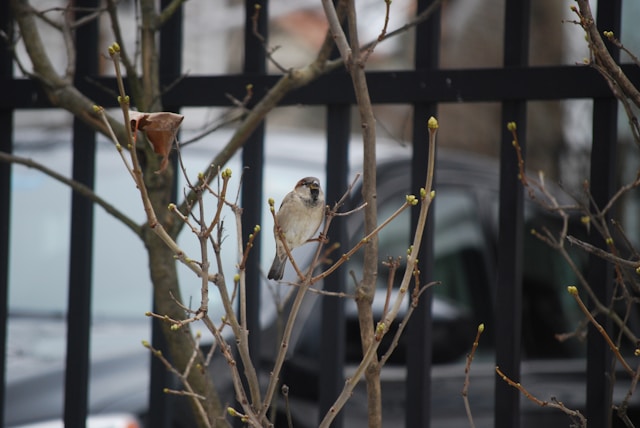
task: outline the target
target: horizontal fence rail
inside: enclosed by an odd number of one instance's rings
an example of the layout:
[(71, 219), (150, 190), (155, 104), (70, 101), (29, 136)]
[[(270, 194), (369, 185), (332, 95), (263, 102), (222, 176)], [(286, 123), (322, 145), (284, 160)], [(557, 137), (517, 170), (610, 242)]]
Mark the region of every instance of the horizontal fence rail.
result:
[[(502, 122), (517, 121), (520, 133), (525, 134), (527, 101), (594, 99), (591, 183), (600, 184), (593, 194), (597, 202), (607, 201), (612, 194), (615, 163), (614, 145), (617, 122), (617, 103), (604, 79), (592, 67), (567, 65), (538, 67), (528, 66), (529, 22), (530, 0), (507, 1), (505, 16), (504, 68), (440, 69), (438, 63), (440, 24), (437, 15), (416, 30), (415, 70), (368, 71), (367, 78), (373, 104), (405, 104), (413, 106), (413, 187), (420, 187), (424, 172), (426, 116), (436, 115), (439, 103), (501, 102)], [(181, 13), (164, 27), (160, 39), (161, 77), (164, 85), (171, 88), (161, 96), (166, 109), (177, 112), (184, 107), (231, 106), (227, 93), (243, 99), (248, 84), (253, 84), (253, 101), (259, 100), (282, 76), (267, 74), (264, 46), (254, 36), (255, 3), (246, 1), (244, 56), (247, 60), (240, 75), (180, 76), (183, 22)], [(500, 311), (497, 347), (499, 364), (518, 377), (520, 364), (520, 340), (523, 198), (521, 186), (513, 178), (518, 173), (511, 146), (511, 136), (504, 131), (501, 147), (500, 242), (497, 307)], [(91, 260), (92, 208), (84, 199), (74, 197), (70, 277), (67, 377), (64, 419), (67, 427), (84, 427), (87, 413), (90, 307)], [(327, 107), (327, 200), (337, 199), (346, 185), (348, 144), (351, 126), (350, 111), (355, 99), (351, 78), (342, 67), (286, 95), (279, 105), (314, 105)], [(406, 426), (429, 427), (431, 351), (428, 333), (431, 327), (430, 296), (426, 293), (425, 304), (420, 306), (407, 330), (413, 347), (408, 362)], [(12, 153), (13, 113), (23, 109), (52, 109), (44, 90), (33, 80), (13, 77), (12, 54), (5, 48), (0, 57), (0, 150)], [(336, 352), (320, 358), (323, 376), (319, 383), (320, 411), (327, 411), (344, 384), (344, 316), (341, 299), (324, 300), (322, 347)], [(4, 401), (10, 215), (11, 165), (0, 163), (0, 399)], [(590, 331), (587, 392), (589, 417), (596, 427), (608, 425), (609, 411), (602, 402), (606, 386), (601, 375), (610, 366), (611, 356), (597, 332)], [(79, 61), (75, 83), (89, 98), (106, 107), (116, 107), (115, 96), (100, 88), (116, 88), (115, 78), (97, 76), (96, 61)], [(74, 127), (74, 177), (93, 187), (95, 134), (77, 121)], [(496, 383), (495, 428), (516, 428), (520, 425), (519, 392), (500, 381)], [(261, 125), (248, 141), (242, 164), (251, 168), (243, 183), (253, 189), (262, 189), (265, 124)], [(156, 427), (167, 425), (168, 402), (160, 390), (168, 381), (160, 364), (155, 360), (152, 368), (149, 423)], [(261, 191), (243, 193), (245, 237), (256, 224), (261, 224)], [(598, 18), (618, 35), (620, 27), (621, 1), (599, 2)], [(259, 293), (253, 293), (248, 303), (251, 349), (260, 349)], [(90, 56), (97, 46), (96, 28), (88, 26), (78, 30), (78, 59)], [(607, 296), (611, 273), (603, 262), (594, 260), (593, 278), (604, 285), (597, 293)], [(268, 0), (262, 0), (258, 26), (261, 35), (268, 36)], [(259, 283), (259, 252), (254, 250), (247, 267), (253, 283)], [(12, 24), (7, 0), (0, 4), (0, 24), (5, 32)], [(347, 233), (340, 219), (335, 220), (330, 241), (343, 241)], [(622, 65), (622, 69), (633, 82), (640, 82), (640, 69), (634, 65)], [(432, 254), (421, 259), (421, 270), (430, 281), (433, 261)], [(431, 217), (424, 252), (427, 256), (433, 252), (433, 225)], [(346, 288), (344, 281), (335, 281), (329, 291), (340, 292)], [(419, 0), (418, 10), (426, 8), (433, 0)], [(154, 330), (154, 344), (162, 349), (158, 330)], [(83, 0), (78, 5), (95, 7), (96, 0)], [(343, 421), (337, 417), (334, 427), (343, 427)]]
[[(511, 101), (516, 100), (534, 101), (593, 98), (612, 98), (610, 89), (600, 74), (591, 67), (580, 66), (514, 67), (509, 68), (397, 71), (372, 71), (367, 73), (369, 86), (376, 89), (370, 92), (373, 104), (407, 104), (431, 102), (444, 103)], [(251, 83), (256, 98), (267, 92), (281, 77), (276, 75), (250, 75), (238, 74), (213, 76), (185, 76), (163, 95), (163, 104), (172, 106), (195, 107), (230, 106), (231, 102), (225, 94), (232, 94), (241, 98), (246, 92), (246, 85)], [(279, 105), (324, 105), (345, 102), (354, 104), (355, 97), (350, 77), (342, 72), (323, 75), (307, 86), (295, 90), (285, 96)], [(51, 106), (44, 92), (37, 83), (30, 80), (5, 78), (0, 80), (4, 93), (0, 101), (0, 108), (14, 109), (47, 108)], [(115, 78), (97, 77), (94, 84), (85, 82), (79, 86), (87, 95), (106, 107), (116, 107), (114, 95), (106, 93), (97, 86), (115, 88)], [(632, 64), (623, 64), (621, 68), (633, 82), (640, 81), (640, 69)]]

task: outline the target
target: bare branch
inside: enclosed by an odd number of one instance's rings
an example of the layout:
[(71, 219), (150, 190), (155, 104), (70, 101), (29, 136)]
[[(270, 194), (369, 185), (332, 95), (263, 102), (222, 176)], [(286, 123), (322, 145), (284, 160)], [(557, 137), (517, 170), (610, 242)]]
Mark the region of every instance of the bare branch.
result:
[(200, 336), (197, 334), (196, 341), (196, 345), (192, 353), (189, 363), (183, 372), (179, 372), (164, 356), (161, 351), (155, 349), (152, 345), (147, 342), (143, 342), (143, 345), (151, 351), (155, 357), (159, 359), (167, 369), (179, 378), (186, 390), (185, 392), (179, 392), (171, 390), (165, 390), (165, 393), (172, 393), (191, 397), (200, 415), (201, 420), (205, 422), (207, 427), (212, 427), (204, 408), (201, 403), (205, 398), (195, 392), (192, 387), (188, 379), (194, 360), (198, 353), (198, 347)]
[(425, 291), (433, 286), (439, 285), (441, 283), (437, 281), (426, 284), (421, 287), (417, 283), (414, 287), (414, 292), (412, 293), (411, 302), (408, 309), (403, 318), (398, 324), (398, 328), (393, 338), (391, 343), (385, 353), (380, 359), (379, 366), (382, 367), (386, 364), (389, 359), (398, 346), (402, 335), (412, 315), (419, 303), (419, 299)]
[(329, 22), (329, 30), (335, 44), (340, 52), (340, 55), (344, 63), (348, 67), (352, 57), (352, 49), (347, 40), (347, 38), (342, 28), (341, 21), (338, 15), (336, 8), (331, 0), (322, 0), (322, 4), (327, 18)]
[(268, 59), (275, 67), (283, 73), (289, 71), (274, 59), (273, 55), (274, 52), (279, 49), (279, 45), (272, 48), (269, 47), (265, 38), (259, 31), (258, 26), (258, 22), (261, 9), (260, 5), (256, 3), (254, 6), (254, 13), (251, 18), (252, 24), (252, 31), (254, 36), (260, 41)]
[(566, 407), (563, 403), (553, 399), (550, 401), (544, 401), (539, 399), (533, 395), (522, 385), (512, 380), (501, 371), (499, 367), (496, 367), (496, 372), (504, 382), (520, 391), (525, 397), (539, 406), (544, 407), (550, 407), (555, 408), (563, 412), (579, 423), (582, 428), (587, 428), (587, 419), (577, 410), (572, 410)]
[[(33, 73), (29, 75), (41, 83), (49, 99), (53, 105), (63, 107), (87, 124), (93, 129), (107, 136), (109, 131), (93, 108), (94, 103), (74, 87), (69, 79), (65, 79), (59, 76), (52, 65), (35, 21), (35, 17), (28, 0), (11, 0), (12, 9), (26, 48), (33, 65)], [(108, 115), (110, 125), (118, 137), (119, 141), (126, 141), (124, 125)]]
[(568, 291), (575, 300), (582, 311), (587, 317), (591, 323), (603, 337), (618, 360), (630, 376), (635, 376), (635, 372), (621, 355), (618, 347), (613, 342), (611, 338), (601, 324), (597, 322), (580, 297), (576, 287), (571, 286), (568, 287)]
[(606, 251), (587, 242), (581, 240), (573, 236), (570, 235), (566, 237), (567, 241), (572, 244), (580, 247), (586, 251), (606, 260), (614, 264), (621, 265), (629, 268), (636, 269), (640, 269), (640, 262), (628, 260), (624, 258), (616, 256)]
[(465, 378), (461, 394), (462, 394), (466, 412), (471, 428), (475, 428), (475, 425), (469, 402), (468, 395), (468, 390), (470, 382), (470, 374), (471, 366), (474, 356), (479, 344), (480, 337), (484, 330), (484, 324), (480, 324), (477, 329), (477, 333), (470, 352), (467, 356), (465, 367)]
[(588, 0), (576, 0), (579, 9), (573, 8), (580, 20), (581, 25), (588, 34), (588, 40), (591, 52), (593, 53), (596, 64), (601, 65), (612, 77), (615, 82), (622, 88), (624, 92), (634, 103), (640, 109), (640, 92), (627, 77), (615, 61), (607, 49), (593, 17)]
[(163, 9), (157, 17), (157, 25), (156, 29), (160, 29), (179, 9), (187, 0), (174, 0)]
[(134, 63), (127, 53), (126, 45), (122, 33), (119, 20), (117, 14), (117, 0), (107, 0), (107, 11), (109, 15), (112, 30), (116, 41), (120, 47), (120, 58), (125, 68), (131, 91), (134, 100), (140, 99), (142, 89), (137, 74)]

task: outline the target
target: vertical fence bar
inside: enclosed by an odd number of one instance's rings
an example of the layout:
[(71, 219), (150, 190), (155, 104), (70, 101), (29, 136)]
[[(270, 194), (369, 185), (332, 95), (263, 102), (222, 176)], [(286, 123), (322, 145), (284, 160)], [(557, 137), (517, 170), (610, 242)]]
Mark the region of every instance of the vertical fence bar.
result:
[[(602, 208), (609, 200), (613, 194), (616, 181), (617, 113), (618, 102), (612, 97), (604, 99), (594, 99), (593, 132), (590, 175), (590, 189), (595, 204)], [(610, 373), (612, 365), (612, 354), (603, 337), (593, 325), (589, 325), (587, 339), (587, 391), (586, 416), (591, 426), (610, 427), (612, 423), (612, 399), (610, 394), (611, 382)], [(611, 300), (613, 272), (611, 264), (596, 256), (590, 255), (587, 277), (596, 297), (606, 305)], [(607, 2), (598, 1), (597, 16), (597, 24), (600, 31), (612, 31), (616, 34), (620, 34), (622, 0), (612, 0)], [(598, 314), (595, 319), (610, 332), (610, 322), (605, 314)], [(606, 250), (607, 246), (602, 236), (596, 236), (593, 243)], [(618, 61), (620, 52), (609, 43), (610, 54)]]
[[(242, 205), (243, 209), (243, 240), (253, 233), (253, 228), (262, 222), (262, 212), (264, 145), (264, 122), (256, 128), (246, 142), (242, 152), (242, 161), (245, 168), (243, 175)], [(257, 31), (264, 39), (268, 41), (268, 0), (246, 0), (245, 5), (244, 56), (244, 73), (251, 75), (257, 75), (266, 73), (266, 52), (259, 39), (253, 32), (253, 17), (257, 12)], [(260, 246), (256, 245), (252, 249), (246, 263), (246, 283), (248, 288), (246, 299), (247, 327), (249, 331), (249, 348), (251, 352), (252, 362), (258, 369), (260, 346), (260, 318), (261, 290), (260, 261), (261, 255)], [(267, 233), (268, 228), (263, 228), (263, 233)]]
[[(5, 389), (5, 379), (6, 365), (8, 306), (9, 269), (9, 254), (10, 238), (9, 234), (11, 207), (11, 164), (0, 162), (0, 425), (3, 425), (4, 417)], [(13, 109), (0, 109), (0, 152), (13, 153)], [(13, 72), (13, 59), (11, 53), (8, 49), (3, 49), (0, 55), (0, 79), (10, 82)], [(12, 18), (8, 1), (0, 3), (0, 30), (9, 36), (10, 41), (12, 36)]]
[[(175, 411), (174, 406), (176, 402), (174, 395), (164, 393), (164, 388), (173, 387), (172, 383), (173, 379), (162, 362), (150, 353), (149, 407), (147, 424), (151, 427), (166, 428), (171, 427)], [(160, 81), (163, 88), (169, 87), (179, 77), (181, 72), (183, 25), (183, 9), (181, 5), (168, 21), (164, 23), (160, 30), (159, 59)], [(162, 321), (152, 317), (151, 323), (152, 329), (151, 339), (155, 349), (164, 350), (163, 354), (170, 357), (165, 336), (162, 330)], [(177, 185), (179, 175), (177, 156), (173, 156), (172, 161), (175, 172), (171, 200), (176, 201), (178, 196)], [(179, 112), (179, 106), (168, 106), (163, 104), (163, 111)], [(160, 5), (161, 11), (171, 4), (171, 0), (161, 0)], [(154, 305), (154, 313), (158, 312)], [(155, 297), (151, 301), (156, 302)]]
[[(599, 99), (594, 101), (593, 123), (593, 137), (591, 157), (590, 190), (594, 200), (598, 207), (604, 206), (613, 194), (615, 179), (615, 171), (616, 157), (615, 153), (617, 133), (617, 99)], [(612, 355), (603, 337), (593, 325), (589, 325), (587, 337), (587, 390), (586, 417), (591, 425), (605, 428), (611, 426), (612, 404), (610, 393), (611, 382), (610, 375)], [(589, 257), (589, 268), (587, 274), (587, 279), (598, 299), (605, 304), (611, 300), (611, 285), (613, 276), (612, 265), (591, 253)], [(595, 318), (610, 333), (610, 322), (606, 314), (598, 314)], [(606, 250), (607, 246), (603, 237), (594, 235), (593, 244)], [(593, 303), (589, 301), (589, 306), (593, 308)]]
[[(12, 168), (10, 163), (0, 162), (0, 424), (4, 419), (5, 386), (7, 325), (8, 317), (9, 260), (11, 203), (11, 172)], [(0, 115), (0, 152), (12, 153), (13, 115), (12, 110), (1, 110)]]
[[(344, 386), (345, 328), (344, 299), (328, 297), (323, 297), (322, 302), (322, 318), (321, 349), (332, 350), (332, 352), (320, 352), (319, 391), (319, 420), (327, 413)], [(326, 175), (326, 203), (331, 206), (340, 199), (347, 187), (347, 177), (349, 170), (349, 153), (351, 104), (341, 104), (327, 106), (327, 152)], [(332, 222), (328, 237), (330, 244), (340, 242), (343, 247), (348, 240), (344, 217), (335, 217)], [(325, 281), (325, 290), (332, 292), (344, 292), (346, 288), (345, 266), (334, 273), (329, 281)], [(332, 427), (339, 428), (343, 427), (343, 415), (341, 411), (334, 420)]]
[[(518, 136), (524, 136), (526, 123), (525, 107), (514, 103), (504, 103), (501, 126), (504, 128), (500, 153), (500, 193), (498, 255), (498, 273), (497, 278), (495, 319), (496, 365), (511, 378), (520, 381), (522, 296), (522, 250), (523, 220), (523, 193), (517, 178), (518, 170), (511, 134), (506, 132), (506, 123), (512, 121), (518, 122)], [(495, 401), (495, 428), (516, 428), (520, 426), (520, 396), (518, 391), (510, 386), (500, 378), (496, 376)], [(524, 138), (519, 138), (520, 144), (524, 146)]]
[[(72, 196), (72, 203), (69, 274), (69, 286), (67, 328), (67, 346), (65, 384), (64, 422), (66, 428), (85, 427), (88, 410), (88, 391), (90, 356), (91, 296), (92, 282), (93, 228), (93, 202), (74, 192)], [(73, 123), (73, 160), (72, 173), (74, 179), (86, 185), (90, 188), (94, 188), (95, 155), (96, 134), (76, 116)], [(77, 54), (75, 84), (81, 85), (86, 77), (96, 76), (98, 68), (98, 20), (92, 20), (76, 29), (75, 40)], [(80, 19), (99, 7), (99, 0), (78, 0), (75, 18)]]
[[(526, 121), (526, 100), (503, 102), (501, 123), (502, 135), (500, 154), (500, 182), (498, 264), (495, 325), (496, 347), (496, 363), (504, 372), (515, 380), (520, 380), (522, 305), (523, 190), (518, 180), (518, 163), (512, 143), (513, 138), (506, 128), (507, 122), (517, 122), (519, 139), (523, 150), (525, 149)], [(504, 52), (504, 68), (528, 65), (530, 0), (514, 0), (505, 3)], [(496, 377), (495, 400), (495, 428), (516, 428), (520, 426), (520, 397), (518, 391)]]
[[(431, 407), (432, 317), (432, 291), (427, 289), (407, 325), (407, 366), (405, 427), (430, 427)], [(413, 105), (413, 150), (411, 179), (412, 189), (416, 191), (424, 186), (428, 160), (428, 130), (427, 123), (429, 116), (437, 116), (437, 103)], [(439, 65), (440, 12), (436, 11), (427, 21), (416, 28), (415, 70), (437, 69)], [(434, 258), (433, 253), (434, 219), (432, 206), (419, 253), (418, 268), (421, 272), (420, 283), (424, 284), (433, 279)], [(417, 14), (425, 10), (432, 4), (434, 0), (419, 0)], [(412, 210), (411, 229), (415, 230), (418, 217), (418, 210)]]
[[(9, 237), (11, 206), (11, 164), (2, 162), (0, 165), (0, 424), (4, 419), (5, 385), (7, 338), (8, 306), (9, 270), (9, 257), (10, 235)], [(10, 109), (7, 111), (0, 111), (0, 151), (10, 153), (12, 149), (12, 140), (13, 128), (12, 113)]]

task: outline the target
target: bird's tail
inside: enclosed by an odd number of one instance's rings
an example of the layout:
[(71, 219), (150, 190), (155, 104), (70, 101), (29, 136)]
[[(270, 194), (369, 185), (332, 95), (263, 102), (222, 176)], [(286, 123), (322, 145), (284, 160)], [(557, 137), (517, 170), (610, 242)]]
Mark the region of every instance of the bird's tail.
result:
[(287, 258), (285, 257), (281, 259), (276, 255), (273, 262), (268, 274), (268, 279), (281, 280), (283, 276)]

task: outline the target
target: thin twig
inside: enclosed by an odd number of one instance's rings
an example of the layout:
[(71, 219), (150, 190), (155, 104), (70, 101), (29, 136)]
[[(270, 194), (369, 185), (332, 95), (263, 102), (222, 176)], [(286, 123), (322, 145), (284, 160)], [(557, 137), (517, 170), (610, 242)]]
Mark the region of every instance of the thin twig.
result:
[(463, 398), (464, 403), (466, 412), (471, 428), (475, 428), (475, 425), (469, 401), (468, 396), (468, 391), (470, 383), (470, 375), (471, 365), (477, 349), (479, 344), (479, 340), (481, 335), (484, 331), (484, 324), (480, 324), (477, 329), (476, 337), (475, 338), (470, 353), (467, 355), (465, 367), (465, 378), (462, 391), (461, 393)]
[(183, 372), (178, 371), (164, 356), (161, 351), (156, 349), (149, 343), (145, 341), (143, 345), (151, 351), (154, 356), (160, 360), (167, 369), (179, 378), (186, 391), (182, 393), (172, 390), (165, 389), (166, 393), (185, 395), (192, 398), (201, 419), (208, 427), (211, 427), (211, 423), (202, 403), (206, 398), (196, 393), (193, 389), (188, 379), (190, 371), (198, 351), (200, 337), (198, 334), (197, 336), (194, 350), (187, 366)]
[[(247, 419), (255, 426), (261, 426), (260, 421), (256, 418), (243, 384), (238, 369), (238, 365), (234, 358), (229, 346), (221, 333), (220, 329), (216, 328), (209, 316), (205, 316), (202, 321), (209, 330), (214, 336), (218, 344), (222, 354), (225, 358), (230, 369), (237, 400), (240, 403), (247, 414)], [(230, 325), (235, 329), (234, 324), (238, 325), (236, 321)], [(245, 367), (245, 375), (248, 368)], [(250, 383), (253, 380), (248, 379)]]
[(260, 41), (267, 58), (280, 72), (284, 73), (288, 73), (289, 71), (277, 61), (274, 59), (273, 54), (279, 49), (279, 45), (271, 48), (267, 45), (267, 41), (264, 36), (260, 32), (258, 26), (259, 19), (261, 10), (261, 5), (256, 3), (254, 6), (254, 13), (251, 18), (253, 35)]
[(571, 286), (567, 288), (568, 291), (576, 301), (581, 310), (587, 317), (592, 324), (603, 337), (618, 360), (630, 376), (635, 376), (635, 372), (628, 364), (624, 358), (620, 353), (619, 349), (613, 342), (611, 338), (601, 324), (597, 322), (597, 321), (583, 302), (579, 295), (576, 287)]
[(440, 281), (435, 281), (429, 283), (422, 287), (416, 286), (415, 291), (412, 295), (411, 303), (408, 308), (402, 320), (398, 321), (398, 327), (390, 344), (388, 349), (385, 352), (380, 359), (379, 364), (381, 368), (386, 364), (393, 353), (397, 348), (405, 328), (407, 325), (414, 311), (417, 307), (419, 299), (426, 290), (433, 286), (439, 285)]
[(609, 252), (604, 250), (589, 243), (581, 240), (573, 236), (570, 235), (566, 237), (568, 242), (574, 245), (578, 246), (586, 251), (595, 255), (603, 259), (612, 263), (634, 269), (640, 269), (640, 262), (638, 261), (628, 260), (624, 258), (614, 255)]
[(353, 247), (346, 253), (341, 256), (339, 260), (334, 263), (330, 268), (313, 277), (313, 282), (316, 282), (328, 276), (336, 270), (363, 246), (367, 243), (392, 221), (397, 217), (406, 209), (413, 205), (411, 202), (405, 201), (401, 206), (384, 221), (370, 233), (364, 237)]
[(253, 96), (253, 85), (248, 83), (245, 87), (247, 92), (242, 100), (239, 100), (229, 93), (225, 93), (225, 97), (230, 100), (234, 107), (226, 111), (215, 119), (196, 135), (186, 140), (179, 143), (180, 148), (197, 142), (207, 136), (220, 129), (244, 118), (250, 110), (247, 107)]
[(156, 21), (156, 30), (158, 30), (175, 14), (186, 0), (174, 0), (166, 6), (158, 15)]
[(140, 82), (138, 78), (134, 62), (127, 53), (125, 42), (120, 25), (120, 21), (118, 17), (117, 10), (118, 3), (117, 0), (107, 0), (107, 11), (109, 15), (112, 30), (116, 41), (120, 47), (120, 58), (125, 68), (131, 91), (135, 100), (139, 98), (142, 90), (140, 86)]
[(364, 52), (364, 57), (363, 62), (367, 62), (369, 57), (373, 52), (378, 43), (382, 41), (385, 37), (387, 32), (389, 20), (390, 13), (390, 9), (392, 1), (390, 0), (384, 0), (385, 4), (385, 14), (383, 27), (378, 37), (365, 49), (361, 51)]
[(386, 315), (388, 308), (392, 290), (395, 279), (395, 274), (400, 265), (400, 258), (389, 257), (387, 261), (383, 262), (383, 265), (387, 266), (389, 270), (387, 278), (387, 292), (385, 297), (385, 301), (383, 311), (383, 317)]
[(577, 410), (573, 410), (568, 408), (561, 402), (554, 399), (550, 401), (544, 401), (539, 399), (528, 391), (528, 390), (519, 383), (512, 380), (501, 371), (499, 367), (496, 367), (495, 370), (502, 380), (519, 391), (528, 399), (539, 406), (555, 408), (560, 410), (575, 420), (578, 421), (581, 427), (586, 428), (587, 426), (587, 419)]

